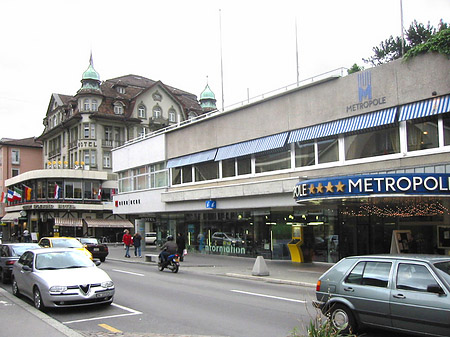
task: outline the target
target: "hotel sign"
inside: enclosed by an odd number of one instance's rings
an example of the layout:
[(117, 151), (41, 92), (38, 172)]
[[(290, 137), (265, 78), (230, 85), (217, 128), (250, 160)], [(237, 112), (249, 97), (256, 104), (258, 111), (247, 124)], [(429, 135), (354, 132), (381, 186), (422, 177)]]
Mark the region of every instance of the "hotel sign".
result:
[(366, 196), (389, 195), (393, 196), (428, 195), (441, 195), (450, 196), (450, 174), (389, 174), (385, 175), (377, 174), (372, 175), (367, 175), (345, 176), (317, 179), (298, 182), (294, 188), (293, 195), (294, 199), (298, 202), (306, 200), (330, 198), (338, 198), (356, 196)]

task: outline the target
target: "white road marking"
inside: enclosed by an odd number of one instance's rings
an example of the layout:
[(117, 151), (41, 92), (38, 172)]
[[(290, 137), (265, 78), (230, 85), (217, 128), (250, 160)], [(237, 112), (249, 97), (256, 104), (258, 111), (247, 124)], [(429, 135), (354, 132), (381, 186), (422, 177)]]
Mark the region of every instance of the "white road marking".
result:
[(306, 303), (306, 301), (304, 300), (299, 300), (281, 297), (263, 294), (261, 294), (249, 292), (237, 290), (230, 290), (230, 291), (243, 294), (255, 296), (263, 297), (281, 300), (286, 301), (301, 303)]
[(122, 270), (112, 269), (112, 270), (117, 272), (129, 274), (139, 276), (145, 276), (144, 274), (136, 273)]
[(62, 322), (65, 324), (77, 323), (91, 321), (97, 320), (114, 318), (128, 316), (137, 315), (142, 314), (142, 312), (123, 306), (113, 303), (111, 305), (123, 310), (127, 311), (130, 313), (123, 314), (113, 315), (83, 319), (70, 321)]

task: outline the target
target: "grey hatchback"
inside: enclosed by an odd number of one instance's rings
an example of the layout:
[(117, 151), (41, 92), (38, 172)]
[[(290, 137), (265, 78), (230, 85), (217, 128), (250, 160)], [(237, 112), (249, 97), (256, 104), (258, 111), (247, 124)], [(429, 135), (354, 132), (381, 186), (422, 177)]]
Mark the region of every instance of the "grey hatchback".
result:
[(345, 333), (356, 332), (360, 327), (369, 326), (415, 334), (431, 336), (450, 336), (450, 256), (434, 255), (400, 255), (379, 255), (357, 256), (342, 259), (319, 278), (316, 288), (316, 300), (312, 304), (317, 308), (321, 309), (322, 313), (328, 316), (334, 326)]
[(36, 243), (9, 243), (0, 245), (0, 277), (3, 283), (7, 283), (11, 278), (12, 269), (14, 264), (26, 250), (35, 249), (41, 247)]

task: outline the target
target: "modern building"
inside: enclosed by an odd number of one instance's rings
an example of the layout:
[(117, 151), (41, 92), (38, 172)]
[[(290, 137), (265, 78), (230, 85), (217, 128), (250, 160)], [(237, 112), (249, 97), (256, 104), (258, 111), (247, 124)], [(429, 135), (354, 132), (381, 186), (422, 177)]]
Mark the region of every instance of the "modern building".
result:
[[(14, 177), (20, 174), (31, 170), (40, 169), (43, 167), (42, 158), (42, 143), (38, 141), (33, 137), (22, 139), (12, 139), (2, 138), (0, 142), (0, 192), (8, 193), (5, 183), (7, 179)], [(18, 217), (11, 215), (5, 218), (5, 205), (4, 200), (0, 200), (0, 223), (2, 226), (2, 234), (6, 238), (10, 236), (12, 226), (18, 223)]]
[(113, 171), (119, 175), (119, 194), (115, 195), (113, 212), (134, 219), (139, 231), (157, 231), (160, 240), (168, 234), (183, 233), (190, 247), (211, 253), (253, 256), (257, 254), (276, 259), (335, 262), (342, 257), (355, 254), (401, 252), (448, 253), (450, 248), (450, 102), (449, 58), (436, 53), (428, 53), (407, 61), (399, 60), (346, 76), (333, 74), (301, 82), (295, 87), (230, 110), (214, 112), (158, 133), (152, 133), (113, 150)]
[(36, 170), (20, 174), (7, 180), (5, 186), (12, 190), (27, 187), (28, 195), (24, 193), (7, 204), (5, 218), (18, 218), (13, 232), (19, 237), (24, 228), (28, 226), (35, 238), (45, 235), (66, 235), (77, 236), (91, 235), (120, 241), (123, 230), (134, 226), (126, 217), (112, 214), (112, 197), (117, 191), (118, 185), (117, 174), (112, 172), (112, 149), (128, 141), (166, 127), (174, 126), (204, 113), (195, 95), (179, 89), (136, 75), (128, 75), (100, 82), (100, 76), (93, 67), (92, 55), (88, 67), (81, 77), (81, 87), (74, 96), (58, 94), (52, 94), (44, 121), (44, 132), (37, 138), (43, 145), (43, 154), (34, 160), (42, 170)]

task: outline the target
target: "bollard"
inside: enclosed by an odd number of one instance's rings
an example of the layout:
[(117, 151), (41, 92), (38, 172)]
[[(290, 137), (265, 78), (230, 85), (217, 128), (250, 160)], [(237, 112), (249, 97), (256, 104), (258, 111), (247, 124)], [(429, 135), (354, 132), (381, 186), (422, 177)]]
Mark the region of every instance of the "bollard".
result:
[(269, 274), (270, 274), (264, 259), (263, 256), (258, 256), (256, 259), (252, 272), (252, 275), (255, 276), (269, 276)]

